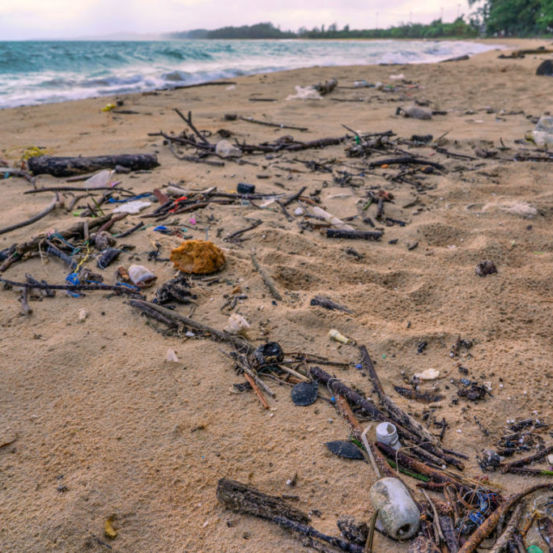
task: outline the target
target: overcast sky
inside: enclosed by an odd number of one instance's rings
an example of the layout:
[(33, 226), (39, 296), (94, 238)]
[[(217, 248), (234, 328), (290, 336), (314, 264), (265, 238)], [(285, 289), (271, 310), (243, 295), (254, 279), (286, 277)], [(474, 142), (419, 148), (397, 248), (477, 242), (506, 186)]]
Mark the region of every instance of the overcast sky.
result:
[(284, 29), (297, 30), (300, 26), (312, 27), (335, 22), (341, 27), (347, 23), (353, 28), (366, 28), (385, 27), (402, 22), (429, 22), (443, 15), (445, 21), (453, 20), (459, 13), (468, 13), (467, 3), (454, 0), (428, 0), (424, 3), (404, 0), (179, 0), (0, 0), (0, 40), (9, 40), (43, 38), (69, 38), (117, 33), (156, 33), (203, 28), (211, 29), (227, 25), (239, 25), (270, 21)]

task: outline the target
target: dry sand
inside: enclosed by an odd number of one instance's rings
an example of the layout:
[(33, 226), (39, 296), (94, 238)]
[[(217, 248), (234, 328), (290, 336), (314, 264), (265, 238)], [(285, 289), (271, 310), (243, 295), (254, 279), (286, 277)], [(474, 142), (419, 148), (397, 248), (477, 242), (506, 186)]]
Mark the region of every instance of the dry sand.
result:
[[(328, 330), (334, 327), (368, 347), (387, 392), (403, 407), (420, 417), (426, 406), (400, 398), (392, 389), (403, 377), (427, 368), (438, 368), (442, 377), (435, 384), (446, 396), (435, 412), (449, 422), (444, 444), (469, 455), (466, 474), (482, 476), (475, 455), (496, 443), (508, 419), (536, 416), (553, 423), (550, 383), (552, 353), (553, 194), (550, 164), (448, 159), (447, 174), (426, 176), (423, 190), (384, 179), (393, 169), (367, 173), (360, 187), (338, 186), (329, 173), (315, 172), (289, 160), (337, 160), (358, 165), (361, 160), (345, 158), (344, 145), (279, 157), (247, 156), (257, 165), (228, 163), (222, 169), (177, 160), (159, 138), (147, 135), (160, 130), (180, 132), (185, 126), (172, 109), (192, 110), (197, 127), (214, 132), (226, 127), (237, 139), (259, 144), (289, 133), (303, 140), (344, 135), (342, 123), (362, 132), (392, 130), (400, 136), (448, 133), (446, 148), (474, 156), (475, 148), (512, 147), (535, 125), (527, 118), (550, 110), (552, 79), (534, 76), (542, 55), (502, 61), (495, 50), (466, 61), (445, 64), (315, 68), (239, 78), (236, 88), (208, 87), (126, 96), (125, 107), (142, 115), (117, 115), (100, 111), (110, 98), (1, 110), (0, 156), (13, 165), (28, 146), (44, 146), (54, 155), (156, 152), (161, 165), (149, 174), (121, 175), (122, 184), (140, 194), (173, 182), (192, 188), (214, 187), (233, 192), (238, 182), (254, 183), (258, 192), (320, 191), (321, 205), (340, 217), (358, 216), (350, 222), (355, 228), (369, 229), (358, 214), (369, 187), (383, 188), (396, 195), (386, 214), (407, 221), (406, 227), (386, 227), (382, 242), (332, 240), (287, 220), (278, 209), (255, 210), (251, 205), (215, 206), (177, 217), (185, 226), (193, 215), (192, 237), (211, 239), (226, 250), (228, 262), (215, 285), (199, 279), (192, 284), (198, 299), (193, 318), (222, 329), (229, 315), (220, 309), (237, 285), (248, 298), (235, 309), (250, 321), (253, 344), (275, 339), (288, 351), (307, 351), (354, 364), (360, 360), (357, 348), (329, 341)], [(94, 291), (77, 300), (58, 292), (56, 298), (32, 303), (32, 316), (21, 316), (16, 290), (0, 291), (0, 444), (16, 439), (12, 445), (0, 447), (0, 552), (105, 551), (104, 521), (112, 516), (119, 535), (110, 544), (115, 552), (289, 552), (303, 550), (295, 539), (269, 523), (226, 512), (215, 500), (215, 486), (221, 476), (248, 482), (271, 494), (297, 494), (299, 509), (321, 511), (312, 522), (321, 531), (336, 534), (335, 519), (345, 513), (367, 520), (371, 513), (367, 492), (374, 478), (368, 465), (334, 457), (324, 447), (326, 441), (348, 438), (348, 427), (331, 405), (320, 400), (309, 408), (292, 405), (289, 388), (272, 383), (278, 393), (266, 412), (253, 393), (234, 394), (232, 384), (243, 381), (224, 352), (230, 348), (203, 338), (163, 337), (121, 298)], [(419, 86), (388, 93), (372, 89), (338, 90), (321, 101), (284, 100), (295, 88), (335, 76), (343, 86), (360, 79), (394, 84), (388, 77), (400, 73)], [(2, 227), (23, 220), (49, 204), (49, 194), (23, 196), (30, 184), (15, 178), (2, 181)], [(181, 240), (159, 235), (149, 228), (122, 241), (137, 248), (120, 259), (123, 265), (138, 261), (154, 269), (161, 283), (175, 275), (171, 264), (146, 259), (156, 240), (163, 244), (162, 258)], [(68, 271), (59, 261), (34, 258), (7, 269), (3, 277), (23, 281), (25, 273), (60, 284)], [(34, 225), (0, 236), (0, 249), (49, 229), (64, 229), (76, 218), (59, 209)], [(475, 404), (455, 397), (459, 363), (469, 369), (469, 379), (491, 382), (493, 396)], [(430, 101), (432, 109), (448, 111), (428, 122), (396, 117), (394, 111), (416, 99)], [(310, 128), (305, 134), (222, 119), (228, 112)], [(284, 297), (276, 306), (248, 257), (252, 248)], [(352, 309), (351, 315), (310, 306), (310, 298), (321, 293)], [(264, 221), (238, 246), (223, 241), (224, 236), (247, 225), (253, 217)], [(353, 368), (333, 371), (341, 378), (370, 394), (370, 381)], [(471, 353), (451, 360), (448, 352), (458, 336), (475, 341)], [(504, 210), (514, 202), (529, 202), (539, 213), (530, 220)], [(479, 279), (473, 268), (484, 258), (495, 261), (499, 274)], [(491, 475), (506, 490), (521, 488), (529, 479)], [(377, 535), (375, 552), (408, 549)], [(116, 225), (117, 232), (129, 228), (140, 219), (135, 215)], [(169, 365), (164, 358), (171, 347), (183, 362)], [(40, 187), (65, 182), (41, 175)], [(549, 43), (520, 40), (510, 48)], [(104, 271), (106, 282), (114, 282), (114, 265)], [(81, 307), (90, 313), (84, 323), (77, 320)], [(425, 147), (417, 153), (445, 160)], [(364, 102), (337, 102), (335, 98), (363, 98)], [(350, 246), (363, 256), (358, 260), (345, 252)], [(250, 102), (255, 97), (276, 98), (277, 102)], [(285, 482), (296, 474), (298, 484), (292, 489)], [(417, 343), (429, 343), (423, 354), (417, 354)], [(418, 241), (418, 247), (410, 252), (406, 244)], [(176, 308), (187, 316), (190, 307)]]

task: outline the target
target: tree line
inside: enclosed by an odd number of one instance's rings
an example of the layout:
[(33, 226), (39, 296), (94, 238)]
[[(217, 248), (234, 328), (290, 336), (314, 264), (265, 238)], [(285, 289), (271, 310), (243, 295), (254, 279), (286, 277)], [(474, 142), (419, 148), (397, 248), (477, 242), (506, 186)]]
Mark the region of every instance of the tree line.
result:
[(477, 7), (473, 21), (480, 26), (483, 33), (489, 36), (520, 36), (524, 37), (548, 34), (553, 33), (553, 0), (483, 0), (469, 0), (470, 5)]
[(478, 36), (519, 36), (523, 37), (544, 35), (553, 33), (553, 0), (468, 0), (474, 11), (467, 21), (463, 15), (449, 23), (437, 18), (429, 24), (405, 23), (387, 28), (369, 29), (351, 29), (349, 25), (340, 28), (335, 24), (316, 26), (310, 29), (303, 27), (297, 31), (283, 30), (269, 22), (240, 26), (228, 26), (213, 30), (201, 29), (170, 33), (167, 38), (178, 39), (353, 39), (402, 39), (472, 38)]
[(452, 23), (444, 23), (440, 18), (427, 25), (415, 23), (403, 24), (385, 29), (352, 29), (347, 25), (340, 29), (336, 24), (309, 29), (302, 27), (297, 32), (289, 31), (282, 31), (271, 23), (261, 23), (236, 27), (230, 26), (213, 30), (201, 29), (171, 33), (167, 36), (173, 39), (294, 39), (352, 39), (356, 38), (365, 39), (410, 38), (416, 39), (429, 38), (466, 38), (478, 36), (478, 28), (472, 23), (465, 22), (461, 16)]

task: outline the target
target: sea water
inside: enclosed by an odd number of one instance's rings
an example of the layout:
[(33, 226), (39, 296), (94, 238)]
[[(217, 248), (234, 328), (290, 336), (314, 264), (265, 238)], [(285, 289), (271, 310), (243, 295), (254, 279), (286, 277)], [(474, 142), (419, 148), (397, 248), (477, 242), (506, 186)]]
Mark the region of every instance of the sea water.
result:
[[(388, 63), (428, 63), (462, 55), (478, 53), (498, 47), (463, 41), (395, 41), (391, 40), (371, 41), (351, 40), (343, 41), (315, 40), (161, 40), (157, 41), (40, 41), (0, 42), (0, 108), (55, 102), (99, 96), (143, 91), (204, 82), (217, 79), (228, 79), (242, 75), (316, 66), (353, 65)], [(364, 73), (352, 75), (352, 80), (369, 77)]]

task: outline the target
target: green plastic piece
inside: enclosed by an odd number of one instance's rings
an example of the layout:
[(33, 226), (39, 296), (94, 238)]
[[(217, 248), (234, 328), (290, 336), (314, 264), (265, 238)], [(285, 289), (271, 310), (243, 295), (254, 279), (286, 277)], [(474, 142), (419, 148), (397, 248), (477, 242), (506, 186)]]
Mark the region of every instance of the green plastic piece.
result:
[(527, 548), (527, 552), (530, 553), (543, 553), (543, 550), (539, 547), (535, 545), (531, 545)]

